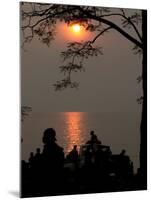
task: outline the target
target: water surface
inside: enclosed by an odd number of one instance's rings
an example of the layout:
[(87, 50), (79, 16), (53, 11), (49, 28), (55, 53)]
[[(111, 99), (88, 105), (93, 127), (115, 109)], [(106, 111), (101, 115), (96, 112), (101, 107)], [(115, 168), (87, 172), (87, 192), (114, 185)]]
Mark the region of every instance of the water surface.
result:
[(139, 153), (139, 130), (140, 118), (136, 119), (134, 124), (134, 114), (126, 113), (98, 113), (76, 112), (71, 112), (49, 113), (40, 113), (33, 113), (27, 118), (26, 118), (22, 124), (22, 136), (23, 140), (22, 145), (22, 159), (28, 160), (29, 154), (31, 151), (35, 152), (37, 147), (43, 149), (42, 138), (43, 133), (45, 129), (51, 127), (56, 130), (56, 136), (58, 144), (64, 148), (64, 152), (67, 153), (72, 149), (73, 145), (78, 145), (78, 147), (86, 142), (89, 138), (89, 134), (91, 130), (94, 130), (99, 139), (101, 140), (104, 145), (110, 145), (112, 153), (116, 154), (120, 153), (122, 149), (126, 149), (127, 154), (129, 155), (131, 159), (134, 163), (135, 171), (139, 165), (139, 161), (138, 157)]

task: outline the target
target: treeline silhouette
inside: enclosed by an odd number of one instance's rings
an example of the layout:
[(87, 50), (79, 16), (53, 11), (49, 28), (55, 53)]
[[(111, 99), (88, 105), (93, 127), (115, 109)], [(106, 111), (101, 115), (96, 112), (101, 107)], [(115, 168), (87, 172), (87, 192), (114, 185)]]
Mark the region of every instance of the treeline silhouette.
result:
[(122, 191), (137, 190), (141, 189), (141, 177), (138, 169), (137, 174), (134, 174), (133, 163), (127, 155), (125, 150), (122, 150), (119, 155), (113, 155), (109, 146), (102, 145), (101, 141), (98, 139), (96, 134), (92, 130), (90, 133), (90, 140), (87, 141), (85, 145), (81, 146), (80, 153), (77, 149), (77, 145), (74, 145), (72, 150), (65, 156), (63, 148), (59, 146), (56, 142), (56, 133), (53, 128), (49, 128), (44, 131), (42, 140), (44, 144), (42, 153), (39, 148), (36, 149), (36, 153), (31, 152), (29, 157), (28, 162), (21, 160), (21, 197), (47, 196), (48, 195), (76, 194), (103, 192)]

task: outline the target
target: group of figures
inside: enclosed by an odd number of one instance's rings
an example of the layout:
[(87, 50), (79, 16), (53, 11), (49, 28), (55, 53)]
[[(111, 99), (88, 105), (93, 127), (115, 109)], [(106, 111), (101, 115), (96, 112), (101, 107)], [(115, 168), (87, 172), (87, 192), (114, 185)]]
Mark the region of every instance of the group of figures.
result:
[(42, 196), (51, 195), (74, 194), (92, 193), (101, 192), (124, 191), (141, 189), (141, 178), (139, 175), (139, 169), (137, 174), (134, 174), (133, 169), (133, 164), (130, 159), (126, 154), (126, 150), (122, 150), (119, 155), (113, 155), (111, 151), (109, 146), (102, 145), (101, 141), (97, 137), (93, 131), (90, 132), (90, 139), (85, 145), (81, 146), (80, 151), (77, 150), (77, 145), (74, 145), (72, 150), (65, 156), (63, 148), (59, 146), (56, 142), (56, 133), (53, 128), (49, 128), (44, 131), (42, 140), (44, 144), (42, 153), (39, 147), (36, 149), (36, 153), (31, 152), (28, 162), (22, 160), (21, 167), (21, 197), (27, 197)]

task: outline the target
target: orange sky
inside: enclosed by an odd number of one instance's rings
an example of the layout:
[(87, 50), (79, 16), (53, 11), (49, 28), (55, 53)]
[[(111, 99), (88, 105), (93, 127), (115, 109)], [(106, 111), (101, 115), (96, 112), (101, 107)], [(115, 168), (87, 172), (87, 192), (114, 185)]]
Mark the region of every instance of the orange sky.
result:
[(62, 37), (66, 40), (71, 41), (86, 41), (93, 36), (93, 33), (92, 33), (88, 31), (86, 31), (84, 27), (79, 25), (79, 29), (79, 31), (74, 30), (77, 28), (78, 28), (78, 27), (74, 27), (74, 25), (70, 26), (64, 23), (59, 23), (58, 28), (58, 33), (62, 32), (60, 33), (62, 33)]

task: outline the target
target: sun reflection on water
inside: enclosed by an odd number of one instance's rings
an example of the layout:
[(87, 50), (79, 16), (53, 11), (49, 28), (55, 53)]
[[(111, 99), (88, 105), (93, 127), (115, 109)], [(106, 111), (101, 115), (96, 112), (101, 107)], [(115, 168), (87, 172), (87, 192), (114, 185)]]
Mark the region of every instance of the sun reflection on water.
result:
[(85, 127), (84, 129), (83, 117), (84, 113), (78, 112), (69, 112), (65, 113), (66, 130), (67, 144), (67, 149), (66, 147), (67, 152), (71, 151), (71, 150), (75, 144), (78, 145), (78, 149), (79, 147), (79, 146), (82, 142), (83, 138), (83, 134), (82, 131), (84, 131)]

